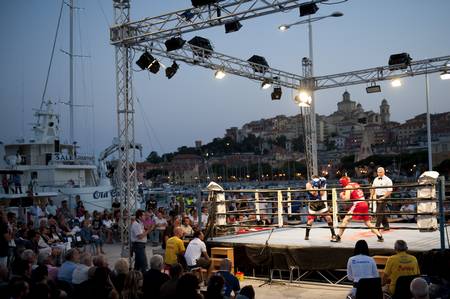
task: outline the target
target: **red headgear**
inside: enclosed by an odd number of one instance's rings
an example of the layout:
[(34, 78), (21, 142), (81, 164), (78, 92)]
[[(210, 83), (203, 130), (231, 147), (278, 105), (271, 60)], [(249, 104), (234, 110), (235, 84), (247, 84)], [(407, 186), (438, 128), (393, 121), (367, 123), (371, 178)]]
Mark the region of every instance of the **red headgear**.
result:
[(340, 178), (339, 183), (340, 183), (342, 187), (346, 187), (350, 182), (350, 178), (346, 176), (344, 176)]

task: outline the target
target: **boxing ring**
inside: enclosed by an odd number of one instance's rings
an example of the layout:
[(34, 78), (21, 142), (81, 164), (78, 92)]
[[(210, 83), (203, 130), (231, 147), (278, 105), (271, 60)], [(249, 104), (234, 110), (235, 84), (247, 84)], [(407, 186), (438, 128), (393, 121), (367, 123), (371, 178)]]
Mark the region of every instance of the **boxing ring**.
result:
[[(393, 197), (385, 200), (391, 208), (383, 214), (390, 216), (390, 229), (386, 231), (380, 230), (384, 238), (384, 242), (377, 242), (377, 238), (362, 222), (352, 221), (347, 227), (341, 241), (337, 243), (330, 242), (330, 231), (326, 222), (317, 222), (313, 224), (309, 240), (304, 239), (306, 227), (305, 218), (309, 213), (307, 207), (309, 201), (305, 199), (305, 189), (250, 190), (223, 190), (217, 184), (208, 189), (209, 223), (207, 233), (207, 247), (233, 247), (235, 270), (244, 272), (246, 276), (261, 277), (272, 276), (274, 270), (284, 271), (289, 278), (300, 280), (310, 277), (333, 284), (345, 282), (345, 271), (348, 258), (353, 255), (354, 245), (360, 239), (365, 239), (368, 243), (371, 255), (393, 255), (395, 241), (401, 239), (407, 242), (409, 252), (417, 257), (423, 272), (440, 271), (447, 273), (450, 266), (450, 250), (446, 220), (449, 216), (450, 196), (446, 196), (443, 177), (433, 182), (428, 180), (419, 184), (410, 184), (394, 185)], [(334, 228), (339, 230), (342, 218), (347, 214), (350, 203), (340, 199), (338, 195), (344, 189), (332, 186), (324, 190), (328, 193), (324, 199), (330, 209), (327, 215), (332, 216)], [(400, 197), (397, 190), (416, 190), (417, 196), (413, 198)], [(369, 216), (375, 219), (376, 201), (367, 199), (370, 204)], [(400, 209), (406, 205), (415, 205), (415, 210)], [(360, 187), (365, 193), (369, 194), (371, 187)], [(409, 223), (395, 222), (400, 219)]]

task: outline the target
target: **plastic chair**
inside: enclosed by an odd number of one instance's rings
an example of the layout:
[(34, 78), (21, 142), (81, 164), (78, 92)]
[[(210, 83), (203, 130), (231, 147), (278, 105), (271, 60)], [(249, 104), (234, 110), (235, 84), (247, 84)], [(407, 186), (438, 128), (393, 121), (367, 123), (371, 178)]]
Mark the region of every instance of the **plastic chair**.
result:
[(383, 299), (383, 295), (381, 283), (381, 278), (379, 277), (375, 277), (377, 278), (363, 278), (359, 280), (357, 285), (355, 299)]

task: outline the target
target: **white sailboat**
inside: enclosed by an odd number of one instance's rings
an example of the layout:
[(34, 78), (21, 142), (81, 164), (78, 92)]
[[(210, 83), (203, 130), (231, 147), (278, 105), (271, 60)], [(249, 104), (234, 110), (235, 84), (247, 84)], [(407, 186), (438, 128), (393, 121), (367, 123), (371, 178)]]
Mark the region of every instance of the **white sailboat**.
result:
[[(36, 122), (33, 126), (33, 136), (28, 142), (24, 139), (8, 144), (0, 144), (0, 171), (3, 187), (0, 191), (0, 202), (7, 205), (12, 203), (17, 204), (17, 199), (23, 199), (53, 197), (57, 203), (66, 199), (73, 208), (78, 195), (88, 211), (110, 209), (115, 195), (114, 189), (109, 180), (104, 173), (104, 167), (97, 167), (94, 156), (82, 156), (77, 153), (77, 147), (74, 141), (73, 84), (73, 0), (71, 0), (69, 6), (71, 11), (69, 56), (70, 62), (70, 92), (69, 97), (70, 119), (70, 144), (64, 144), (60, 142), (60, 115), (54, 111), (54, 104), (50, 101), (42, 101), (40, 109), (35, 112)], [(21, 188), (15, 188), (16, 183), (20, 181)]]

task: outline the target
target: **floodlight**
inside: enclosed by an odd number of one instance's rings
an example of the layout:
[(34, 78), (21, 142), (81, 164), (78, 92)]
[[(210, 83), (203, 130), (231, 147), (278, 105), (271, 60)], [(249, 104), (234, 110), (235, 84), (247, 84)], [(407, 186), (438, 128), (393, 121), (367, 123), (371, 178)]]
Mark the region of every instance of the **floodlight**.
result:
[(281, 87), (274, 87), (273, 92), (272, 91), (271, 96), (272, 100), (280, 100), (282, 95), (282, 91)]
[(187, 21), (191, 21), (191, 19), (196, 15), (189, 9), (185, 11), (180, 15), (180, 16), (186, 20)]
[(388, 62), (389, 68), (390, 71), (394, 70), (403, 69), (407, 68), (410, 64), (412, 59), (408, 53), (398, 53), (400, 54), (395, 54), (391, 55)]
[(166, 43), (165, 44), (167, 51), (168, 52), (180, 49), (182, 48), (186, 41), (180, 37), (173, 37), (164, 42)]
[(296, 95), (294, 99), (295, 101), (299, 106), (300, 107), (310, 107), (312, 100), (311, 93), (305, 90), (300, 90), (298, 94)]
[(213, 51), (213, 48), (209, 40), (205, 38), (197, 36), (196, 36), (189, 41), (188, 42), (189, 44), (195, 47), (191, 47), (192, 50), (195, 55), (206, 58), (210, 57)]
[(223, 79), (226, 75), (226, 73), (222, 70), (220, 69), (216, 71), (215, 74), (215, 78), (218, 79)]
[(366, 87), (366, 92), (369, 93), (376, 93), (381, 92), (381, 88), (380, 85), (373, 84), (373, 85)]
[(166, 75), (167, 78), (170, 79), (174, 76), (179, 68), (179, 66), (174, 60), (172, 64), (169, 68), (168, 66), (165, 71)]
[(265, 73), (269, 66), (265, 58), (261, 56), (255, 55), (252, 56), (252, 57), (247, 60), (250, 64), (254, 72)]
[(448, 71), (444, 71), (444, 72), (440, 74), (440, 78), (443, 80), (449, 80), (450, 78), (450, 73)]
[(242, 28), (242, 24), (239, 21), (235, 20), (236, 21), (231, 21), (224, 24), (225, 28), (225, 33), (237, 32), (238, 31)]
[(400, 79), (393, 79), (391, 82), (391, 86), (394, 87), (398, 87), (402, 86), (402, 83)]
[(159, 62), (150, 54), (148, 52), (144, 52), (141, 56), (136, 62), (136, 63), (142, 70), (147, 69), (151, 72), (155, 74), (159, 72), (160, 66)]
[(191, 2), (194, 7), (198, 7), (208, 5), (213, 4), (217, 2), (217, 0), (191, 0)]
[(263, 89), (267, 89), (271, 87), (272, 85), (271, 80), (267, 79), (264, 79), (261, 85), (262, 90)]
[(317, 5), (314, 3), (304, 3), (299, 6), (300, 16), (301, 17), (308, 15), (310, 15), (315, 14), (318, 10), (319, 9)]

